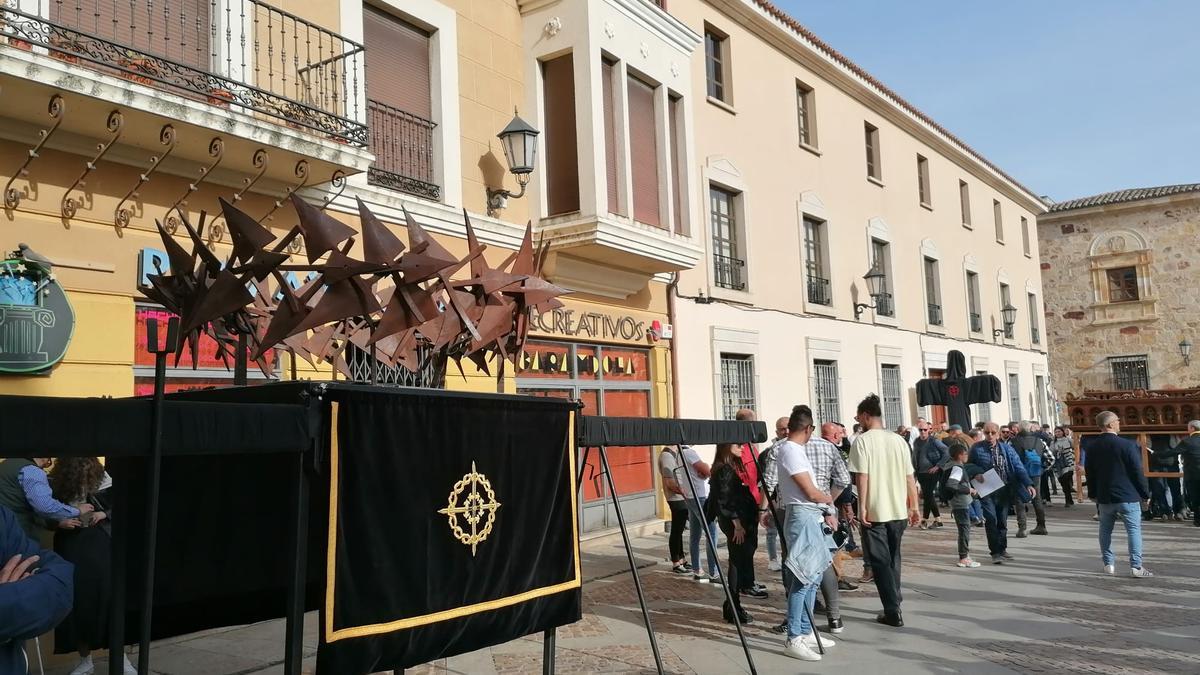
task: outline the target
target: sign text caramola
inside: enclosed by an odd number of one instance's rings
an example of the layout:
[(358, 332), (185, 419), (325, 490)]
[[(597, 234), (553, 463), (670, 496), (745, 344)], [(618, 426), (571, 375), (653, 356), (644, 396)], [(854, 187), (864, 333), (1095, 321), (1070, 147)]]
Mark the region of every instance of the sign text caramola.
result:
[(643, 340), (646, 336), (645, 322), (629, 316), (611, 315), (595, 312), (578, 312), (572, 309), (557, 309), (544, 313), (532, 312), (532, 327), (539, 332), (572, 337), (586, 337), (595, 339), (637, 341)]

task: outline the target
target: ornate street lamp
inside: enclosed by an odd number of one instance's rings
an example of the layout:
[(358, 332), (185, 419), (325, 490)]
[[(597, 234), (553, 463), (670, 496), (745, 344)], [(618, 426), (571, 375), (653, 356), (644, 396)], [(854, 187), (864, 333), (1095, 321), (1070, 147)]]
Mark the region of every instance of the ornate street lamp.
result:
[(1178, 345), (1180, 353), (1183, 359), (1185, 367), (1190, 365), (1190, 355), (1192, 344), (1189, 339), (1185, 337)]
[(506, 207), (508, 198), (519, 199), (525, 195), (527, 183), (535, 165), (539, 132), (515, 113), (512, 121), (498, 134), (510, 172), (515, 176), (521, 189), (519, 193), (514, 193), (502, 188), (497, 189), (487, 188), (487, 212), (489, 216), (496, 216), (497, 211)]
[(1017, 308), (1010, 304), (1006, 304), (1001, 311), (1004, 329), (994, 329), (993, 334), (994, 340), (998, 338), (1002, 335), (1007, 335), (1011, 333), (1015, 324), (1017, 312)]
[(854, 312), (856, 320), (860, 318), (862, 313), (867, 309), (876, 309), (879, 305), (881, 299), (885, 294), (886, 275), (881, 268), (877, 261), (863, 277), (866, 282), (869, 296), (872, 298), (872, 304), (858, 303), (854, 304)]

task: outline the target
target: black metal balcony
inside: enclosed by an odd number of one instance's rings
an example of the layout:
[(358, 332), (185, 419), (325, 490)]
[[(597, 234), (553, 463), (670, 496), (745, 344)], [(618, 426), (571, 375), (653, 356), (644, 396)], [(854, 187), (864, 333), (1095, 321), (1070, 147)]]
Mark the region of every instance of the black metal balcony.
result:
[(973, 312), (969, 314), (971, 332), (975, 333), (982, 332), (982, 319), (980, 313)]
[(1031, 329), (1031, 342), (1034, 344), (1040, 344), (1040, 331), (1036, 326)]
[(893, 317), (895, 314), (894, 300), (892, 294), (888, 293), (883, 293), (877, 297), (875, 310), (876, 314), (882, 316)]
[(810, 303), (828, 306), (832, 303), (831, 285), (830, 280), (822, 277), (811, 275), (807, 275), (807, 284), (808, 302)]
[(363, 59), (364, 46), (259, 0), (46, 0), (0, 6), (0, 36), (7, 38), (7, 47), (46, 53), (69, 63), (78, 63), (149, 86), (158, 87), (225, 108), (271, 117), (285, 125), (308, 130), (351, 145), (364, 146), (367, 142), (367, 127), (360, 120), (358, 92)]
[(713, 254), (715, 283), (719, 287), (739, 291), (745, 290), (746, 285), (744, 277), (744, 271), (745, 261), (738, 258)]
[(369, 149), (377, 157), (368, 171), (368, 183), (397, 190), (436, 201), (441, 199), (440, 186), (435, 183), (433, 160), (433, 133), (436, 123), (368, 98), (368, 119), (370, 131)]
[(943, 325), (942, 306), (938, 304), (929, 303), (927, 306), (928, 318), (928, 323), (931, 325), (939, 326)]

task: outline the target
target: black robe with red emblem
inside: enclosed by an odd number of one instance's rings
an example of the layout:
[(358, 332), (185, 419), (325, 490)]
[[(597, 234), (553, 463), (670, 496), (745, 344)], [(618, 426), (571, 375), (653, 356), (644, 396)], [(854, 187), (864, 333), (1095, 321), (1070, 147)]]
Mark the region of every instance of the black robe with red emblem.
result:
[(981, 375), (966, 377), (966, 359), (962, 352), (953, 350), (948, 353), (947, 369), (943, 379), (922, 379), (917, 384), (918, 406), (947, 405), (949, 422), (960, 426), (964, 431), (970, 429), (972, 425), (970, 405), (985, 402), (994, 402), (998, 403), (1002, 400), (1001, 393), (1001, 383), (995, 375)]

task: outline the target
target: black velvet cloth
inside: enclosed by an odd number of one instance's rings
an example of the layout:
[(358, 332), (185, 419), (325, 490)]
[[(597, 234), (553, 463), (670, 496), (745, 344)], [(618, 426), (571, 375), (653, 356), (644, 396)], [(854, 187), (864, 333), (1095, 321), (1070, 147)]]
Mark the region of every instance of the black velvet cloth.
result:
[(724, 443), (761, 443), (767, 440), (766, 424), (760, 421), (740, 421), (590, 416), (580, 418), (578, 441), (579, 447), (633, 447), (647, 445), (706, 445)]
[[(581, 613), (570, 418), (575, 405), (554, 399), (493, 396), (464, 397), (387, 395), (345, 389), (336, 393), (337, 444), (327, 466), (337, 466), (336, 491), (337, 520), (332, 616), (323, 613), (317, 672), (349, 675), (404, 668), (494, 645), (579, 620)], [(490, 534), (473, 548), (455, 537), (446, 513), (455, 485), (463, 487), (455, 502), (463, 506), (474, 492), (482, 503), (499, 502)], [(461, 482), (474, 471), (485, 476), (494, 494), (477, 482), (474, 488)], [(516, 603), (518, 596), (556, 588), (555, 592)], [(469, 534), (472, 529), (464, 513), (456, 521)], [(489, 518), (484, 513), (474, 529), (483, 531)], [(485, 603), (513, 603), (506, 606), (479, 606)], [(396, 625), (409, 619), (415, 625)]]
[(922, 379), (917, 384), (918, 406), (937, 405), (947, 406), (949, 424), (957, 424), (965, 431), (972, 428), (970, 405), (985, 402), (999, 403), (1001, 399), (1001, 385), (999, 379), (993, 375), (966, 376), (966, 359), (963, 353), (955, 349), (948, 353), (947, 368), (942, 379)]

